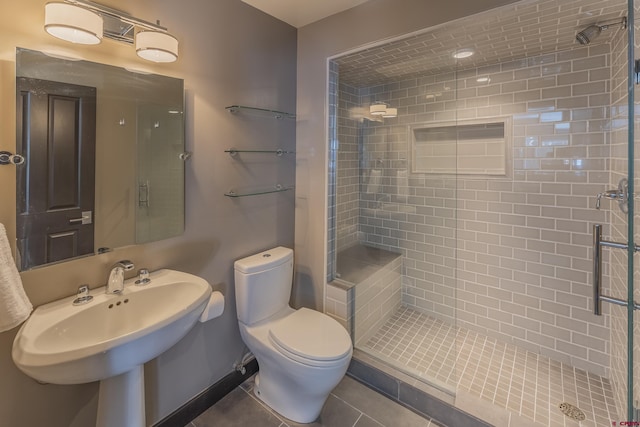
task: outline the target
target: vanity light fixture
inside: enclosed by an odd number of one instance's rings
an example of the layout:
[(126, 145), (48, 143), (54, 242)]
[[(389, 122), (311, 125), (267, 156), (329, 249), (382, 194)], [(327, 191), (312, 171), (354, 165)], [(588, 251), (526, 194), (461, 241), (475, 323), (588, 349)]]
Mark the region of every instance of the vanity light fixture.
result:
[(73, 4), (56, 2), (45, 4), (45, 31), (51, 35), (57, 38), (74, 43), (91, 45), (100, 43), (103, 36), (103, 20), (101, 16), (90, 10)]
[(380, 116), (384, 118), (388, 118), (397, 117), (397, 108), (393, 108), (389, 107), (387, 103), (381, 102), (375, 102), (370, 105), (369, 111), (371, 115), (376, 116)]
[(146, 60), (163, 63), (176, 61), (178, 56), (178, 42), (176, 38), (165, 32), (157, 31), (139, 31), (135, 36), (135, 46), (137, 55)]
[(146, 21), (134, 17), (124, 12), (87, 0), (64, 0), (64, 2), (53, 2), (45, 4), (45, 30), (50, 34), (58, 38), (75, 43), (90, 44), (99, 44), (103, 37), (130, 44), (135, 46), (137, 55), (144, 59), (155, 62), (175, 62), (178, 57), (178, 40), (167, 32), (167, 28)]

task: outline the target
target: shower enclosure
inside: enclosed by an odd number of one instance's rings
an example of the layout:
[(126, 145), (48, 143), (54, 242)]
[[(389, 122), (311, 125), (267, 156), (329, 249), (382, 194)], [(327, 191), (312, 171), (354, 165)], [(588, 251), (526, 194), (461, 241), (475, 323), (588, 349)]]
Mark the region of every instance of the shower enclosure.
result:
[[(526, 0), (330, 59), (329, 64), (329, 227), (326, 310), (350, 329), (357, 349), (451, 396), (467, 393), (541, 425), (566, 425), (570, 418), (595, 427), (636, 419), (640, 389), (634, 382), (633, 367), (640, 359), (634, 310), (634, 270), (634, 192), (634, 105), (637, 75), (634, 57), (634, 1)], [(595, 302), (594, 282), (600, 277), (599, 302)]]

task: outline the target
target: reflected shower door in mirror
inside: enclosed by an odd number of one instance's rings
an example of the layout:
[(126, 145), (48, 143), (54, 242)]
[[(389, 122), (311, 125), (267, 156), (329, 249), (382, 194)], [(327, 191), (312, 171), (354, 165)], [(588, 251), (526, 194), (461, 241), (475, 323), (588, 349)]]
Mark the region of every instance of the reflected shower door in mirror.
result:
[(183, 214), (184, 174), (182, 161), (176, 161), (184, 151), (182, 115), (176, 110), (169, 110), (163, 105), (144, 104), (137, 106), (138, 134), (137, 139), (138, 161), (137, 165), (138, 193), (135, 227), (136, 243), (146, 243), (164, 238), (163, 236), (180, 234), (184, 227)]
[(25, 156), (27, 162), (17, 168), (17, 248), (21, 270), (129, 245), (149, 242), (180, 235), (184, 229), (184, 80), (152, 74), (143, 74), (108, 65), (50, 57), (43, 53), (19, 48), (16, 55), (17, 121), (17, 152)]

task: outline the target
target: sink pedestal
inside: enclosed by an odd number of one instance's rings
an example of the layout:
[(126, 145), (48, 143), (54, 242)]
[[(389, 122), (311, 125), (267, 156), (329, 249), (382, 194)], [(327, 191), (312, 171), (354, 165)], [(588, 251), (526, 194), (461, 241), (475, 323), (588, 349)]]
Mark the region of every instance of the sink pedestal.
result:
[(143, 365), (163, 353), (177, 343), (192, 329), (211, 300), (212, 290), (207, 281), (196, 276), (172, 270), (158, 270), (150, 274), (151, 281), (144, 286), (135, 286), (133, 278), (126, 281), (124, 290), (119, 294), (108, 294), (105, 287), (94, 290), (92, 303), (74, 306), (75, 295), (37, 307), (16, 335), (12, 349), (12, 358), (19, 369), (38, 381), (55, 384), (81, 384), (100, 381), (97, 421), (97, 427), (145, 427), (145, 402)]
[(138, 365), (132, 370), (123, 374), (105, 379), (100, 382), (96, 427), (145, 427), (144, 371), (144, 365)]

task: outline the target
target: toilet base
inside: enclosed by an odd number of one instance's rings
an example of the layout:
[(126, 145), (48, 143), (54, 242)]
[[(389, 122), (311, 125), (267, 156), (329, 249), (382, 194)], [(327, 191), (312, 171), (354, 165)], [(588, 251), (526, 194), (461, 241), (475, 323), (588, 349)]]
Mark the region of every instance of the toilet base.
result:
[(304, 396), (300, 399), (301, 395), (294, 396), (289, 393), (284, 393), (276, 387), (265, 387), (263, 381), (261, 385), (260, 372), (255, 376), (255, 386), (253, 391), (255, 396), (280, 415), (291, 421), (303, 424), (312, 423), (317, 420), (328, 397), (328, 393), (323, 400), (322, 396), (310, 396), (306, 398)]

